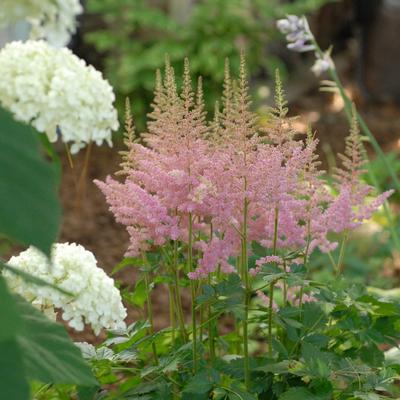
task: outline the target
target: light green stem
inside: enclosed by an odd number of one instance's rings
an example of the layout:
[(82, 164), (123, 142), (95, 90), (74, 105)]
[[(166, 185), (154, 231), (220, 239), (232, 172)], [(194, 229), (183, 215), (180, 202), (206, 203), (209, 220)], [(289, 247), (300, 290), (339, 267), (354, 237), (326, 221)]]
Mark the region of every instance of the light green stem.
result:
[[(196, 293), (195, 282), (191, 278), (190, 282), (191, 294), (191, 303), (192, 325), (192, 341), (193, 363), (193, 373), (196, 374), (197, 370), (198, 359), (197, 354), (197, 334), (196, 307), (195, 303)], [(188, 235), (189, 233), (188, 244), (188, 272), (193, 272), (193, 222), (192, 215), (193, 214), (189, 213), (189, 230)]]
[(348, 234), (349, 233), (345, 232), (343, 237), (340, 249), (338, 262), (337, 265), (337, 269), (336, 273), (338, 277), (339, 276), (342, 274), (343, 270), (343, 261), (345, 253), (345, 247), (347, 242)]
[[(305, 280), (306, 278), (307, 280), (309, 271), (308, 270), (308, 256), (311, 239), (311, 223), (310, 218), (307, 222), (307, 241), (305, 250), (304, 254), (303, 263), (304, 266), (306, 271), (305, 276)], [(301, 309), (303, 304), (304, 288), (304, 281), (303, 281), (300, 288), (299, 301), (299, 308)]]
[(177, 253), (178, 255), (177, 247), (177, 243), (178, 242), (174, 241), (173, 248), (173, 271), (172, 271), (174, 282), (174, 293), (175, 297), (176, 313), (178, 320), (182, 337), (184, 342), (186, 343), (188, 339), (188, 336), (186, 331), (184, 315), (181, 298), (180, 292), (179, 279), (179, 273), (177, 261)]
[(175, 317), (176, 313), (175, 300), (174, 287), (170, 284), (168, 285), (169, 295), (169, 309), (170, 317), (171, 331), (171, 335), (172, 345), (175, 346), (176, 332), (176, 321)]
[[(275, 283), (274, 281), (270, 283), (269, 294), (268, 317), (268, 351), (270, 358), (272, 355), (272, 327), (273, 311), (273, 307), (274, 287)], [(273, 248), (273, 255), (276, 255), (277, 247), (278, 229), (279, 211), (278, 207), (275, 208), (274, 225)]]
[[(244, 364), (245, 384), (247, 391), (250, 387), (250, 366), (249, 361), (248, 338), (248, 319), (249, 307), (251, 291), (249, 282), (248, 265), (247, 243), (248, 233), (247, 234), (248, 226), (247, 228), (248, 220), (248, 200), (246, 195), (244, 199), (243, 210), (243, 218), (242, 237), (241, 241), (242, 243), (242, 249), (241, 258), (242, 266), (241, 271), (245, 289), (244, 317), (243, 324), (243, 344)], [(247, 188), (247, 181), (245, 178), (245, 185), (244, 189), (246, 194)]]
[[(147, 307), (149, 323), (150, 324), (149, 331), (151, 335), (154, 335), (154, 329), (153, 312), (151, 298), (150, 294), (149, 279), (148, 273), (146, 270), (144, 273), (145, 286), (146, 290), (147, 303)], [(159, 361), (158, 360), (156, 344), (155, 343), (153, 339), (152, 344), (152, 350), (155, 364), (158, 365)]]

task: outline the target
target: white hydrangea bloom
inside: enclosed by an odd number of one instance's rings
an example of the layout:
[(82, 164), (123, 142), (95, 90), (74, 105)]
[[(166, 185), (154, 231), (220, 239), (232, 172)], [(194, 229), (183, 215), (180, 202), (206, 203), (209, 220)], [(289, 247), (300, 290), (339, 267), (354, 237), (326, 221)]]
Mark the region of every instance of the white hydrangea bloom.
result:
[(27, 282), (10, 272), (3, 272), (11, 289), (39, 308), (47, 311), (55, 308), (63, 310), (62, 318), (68, 322), (70, 326), (79, 331), (83, 330), (85, 322), (90, 324), (97, 335), (103, 329), (125, 329), (124, 320), (127, 314), (122, 302), (119, 290), (114, 285), (114, 281), (102, 269), (97, 266), (97, 261), (93, 254), (82, 246), (74, 243), (60, 243), (53, 245), (50, 263), (47, 257), (37, 249), (32, 247), (11, 258), (8, 264), (57, 286), (74, 295), (73, 297), (66, 295), (48, 286), (38, 286)]
[(7, 44), (0, 52), (0, 104), (13, 113), (16, 119), (33, 125), (39, 132), (46, 133), (51, 141), (57, 140), (57, 131), (61, 136), (62, 142), (71, 143), (71, 152), (75, 153), (91, 141), (100, 146), (105, 140), (111, 146), (111, 133), (119, 128), (117, 112), (113, 105), (115, 98), (112, 88), (99, 71), (88, 65), (66, 48), (58, 49), (52, 47), (43, 41), (33, 41), (21, 42), (17, 41)]
[(78, 0), (1, 0), (0, 15), (0, 27), (4, 27), (18, 21), (25, 20), (31, 24), (31, 33), (30, 35), (32, 39), (44, 39), (56, 46), (60, 47), (65, 46), (76, 31), (76, 17), (83, 12), (83, 7)]

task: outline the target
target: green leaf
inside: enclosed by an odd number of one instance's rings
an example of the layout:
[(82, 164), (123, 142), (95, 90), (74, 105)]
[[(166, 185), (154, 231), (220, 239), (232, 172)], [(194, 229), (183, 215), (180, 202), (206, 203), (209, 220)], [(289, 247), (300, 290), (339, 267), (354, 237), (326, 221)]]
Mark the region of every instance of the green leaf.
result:
[(279, 398), (279, 400), (317, 400), (320, 398), (316, 396), (311, 392), (304, 387), (292, 387), (287, 391), (282, 394)]
[[(25, 375), (21, 352), (17, 343), (13, 338), (0, 342), (0, 382), (1, 398), (9, 400), (27, 400), (30, 398), (29, 394), (30, 390), (28, 382)], [(1, 324), (1, 328), (5, 325)]]
[(82, 358), (80, 350), (73, 344), (62, 325), (53, 322), (46, 318), (43, 314), (21, 298), (16, 296), (17, 313), (22, 317), (22, 326), (16, 337), (17, 342), (23, 355), (23, 359), (25, 370), (30, 379), (36, 380), (46, 383), (67, 383), (85, 386), (96, 386), (97, 382), (93, 375), (89, 366)]
[(20, 277), (27, 282), (33, 284), (33, 285), (49, 287), (58, 291), (63, 294), (67, 295), (68, 296), (73, 296), (73, 294), (68, 292), (61, 288), (56, 285), (49, 283), (42, 279), (28, 273), (20, 269), (14, 267), (10, 265), (4, 264), (0, 262), (0, 272), (2, 268)]
[(18, 314), (14, 298), (9, 292), (4, 278), (0, 274), (0, 383), (1, 397), (6, 399), (25, 400), (29, 399), (29, 386), (24, 371), (21, 352), (15, 339), (16, 334), (22, 327), (22, 321)]
[(54, 172), (48, 163), (41, 158), (38, 151), (39, 145), (37, 134), (34, 130), (13, 120), (10, 114), (0, 108), (0, 232), (11, 238), (25, 245), (33, 245), (49, 255), (52, 243), (56, 240), (60, 217), (60, 209), (57, 198)]
[[(211, 374), (208, 370), (203, 370), (198, 373), (190, 379), (186, 386), (184, 387), (183, 394), (188, 394), (207, 395), (213, 387), (215, 383), (215, 379), (214, 374)], [(186, 397), (189, 399), (189, 396)], [(208, 398), (207, 396), (204, 398)]]
[(20, 329), (22, 324), (21, 318), (19, 317), (13, 296), (9, 292), (4, 278), (0, 275), (0, 338), (0, 342), (6, 340), (15, 338), (15, 336)]

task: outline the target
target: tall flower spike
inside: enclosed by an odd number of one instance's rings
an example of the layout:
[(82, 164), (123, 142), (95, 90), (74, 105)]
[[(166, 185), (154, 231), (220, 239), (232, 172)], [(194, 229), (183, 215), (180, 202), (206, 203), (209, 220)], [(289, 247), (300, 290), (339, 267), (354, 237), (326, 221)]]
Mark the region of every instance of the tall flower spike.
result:
[(335, 170), (335, 179), (342, 184), (347, 184), (353, 187), (357, 186), (359, 183), (359, 177), (365, 171), (363, 167), (365, 163), (365, 159), (363, 155), (364, 151), (365, 151), (361, 140), (355, 108), (353, 104), (352, 113), (352, 121), (349, 135), (346, 139), (345, 154), (338, 154), (342, 162), (342, 167)]
[(192, 83), (190, 73), (190, 66), (189, 59), (185, 57), (184, 61), (184, 65), (183, 82), (182, 92), (181, 96), (184, 102), (185, 109), (187, 110), (191, 109), (194, 104), (194, 96), (192, 88)]
[(261, 131), (265, 133), (267, 137), (273, 144), (280, 145), (287, 143), (289, 147), (292, 142), (294, 137), (298, 132), (293, 127), (292, 121), (297, 117), (287, 117), (288, 109), (284, 91), (280, 74), (278, 68), (275, 71), (275, 93), (274, 97), (275, 101), (275, 106), (270, 109), (270, 122), (266, 126), (261, 128)]
[(234, 126), (232, 130), (237, 141), (241, 142), (246, 146), (251, 144), (250, 142), (246, 144), (247, 138), (251, 138), (255, 136), (256, 132), (255, 128), (256, 122), (256, 115), (251, 110), (251, 99), (249, 93), (246, 66), (246, 62), (244, 53), (242, 50), (240, 57), (240, 63), (239, 78), (233, 90), (233, 106), (231, 111), (234, 121)]
[(230, 118), (231, 114), (232, 105), (233, 97), (233, 92), (231, 76), (230, 71), (230, 65), (229, 60), (227, 57), (225, 60), (224, 74), (223, 93), (222, 97), (223, 115), (223, 120), (226, 125), (226, 121)]
[(125, 103), (125, 120), (124, 143), (126, 147), (126, 150), (119, 151), (122, 160), (120, 164), (121, 170), (116, 172), (116, 175), (128, 175), (130, 170), (133, 166), (133, 161), (131, 156), (130, 158), (131, 151), (133, 150), (133, 146), (135, 142), (135, 128), (132, 114), (131, 110), (131, 106), (129, 98), (127, 96)]
[(277, 68), (275, 71), (275, 97), (274, 95), (276, 109), (275, 107), (275, 109), (276, 115), (280, 118), (284, 118), (287, 114), (288, 110), (287, 106), (287, 102), (286, 100), (279, 69)]
[(175, 73), (174, 69), (171, 65), (169, 56), (167, 54), (165, 57), (165, 69), (164, 86), (166, 91), (167, 99), (168, 99), (170, 104), (176, 105), (179, 102), (175, 77)]
[(213, 119), (210, 123), (210, 139), (213, 144), (217, 144), (220, 142), (221, 136), (221, 117), (220, 106), (218, 101), (215, 102), (214, 111), (214, 115)]

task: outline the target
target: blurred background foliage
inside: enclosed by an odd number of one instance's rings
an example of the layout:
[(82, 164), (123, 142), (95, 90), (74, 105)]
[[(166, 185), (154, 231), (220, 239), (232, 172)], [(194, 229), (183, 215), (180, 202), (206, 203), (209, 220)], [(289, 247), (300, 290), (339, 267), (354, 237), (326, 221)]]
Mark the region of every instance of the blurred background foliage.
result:
[(202, 75), (206, 94), (207, 109), (212, 110), (219, 96), (223, 78), (223, 64), (228, 57), (234, 70), (239, 66), (239, 52), (242, 48), (246, 51), (250, 76), (261, 78), (272, 74), (278, 66), (285, 75), (285, 66), (279, 57), (268, 51), (273, 42), (283, 40), (274, 27), (276, 19), (289, 14), (301, 14), (313, 11), (333, 0), (297, 0), (287, 3), (277, 0), (201, 0), (196, 2), (188, 0), (151, 1), (141, 0), (87, 0), (86, 9), (89, 17), (84, 38), (102, 57), (102, 63), (106, 76), (117, 91), (118, 103), (120, 108), (126, 96), (132, 97), (134, 111), (138, 125), (142, 128), (144, 124), (144, 115), (148, 112), (152, 97), (155, 70), (163, 67), (165, 56), (167, 52), (179, 78), (181, 74), (184, 57), (189, 57), (193, 76)]

